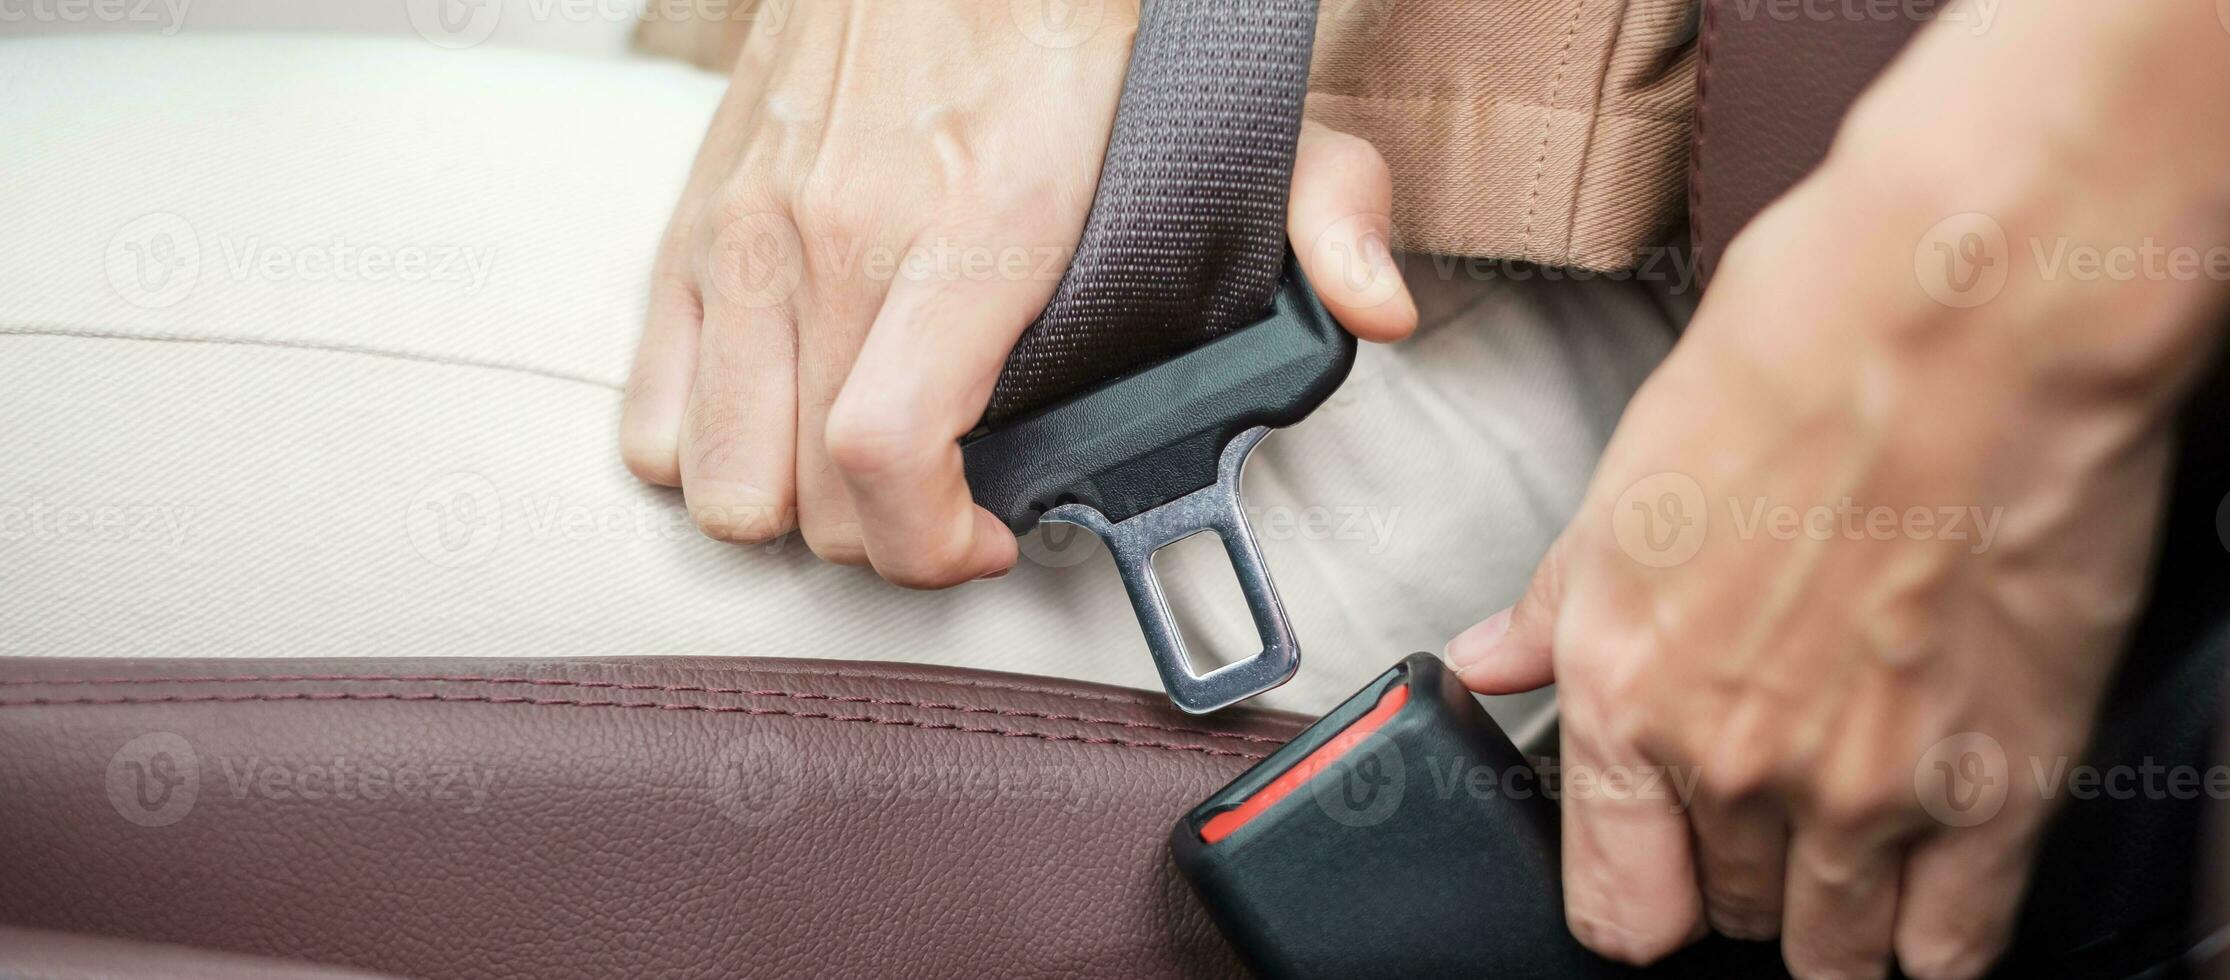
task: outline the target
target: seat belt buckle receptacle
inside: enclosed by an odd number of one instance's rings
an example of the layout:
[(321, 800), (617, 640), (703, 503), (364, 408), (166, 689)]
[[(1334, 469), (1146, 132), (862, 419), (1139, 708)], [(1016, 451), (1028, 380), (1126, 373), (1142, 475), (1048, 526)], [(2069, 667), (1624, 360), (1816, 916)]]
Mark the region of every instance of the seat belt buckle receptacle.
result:
[[(975, 434), (963, 442), (967, 478), (976, 500), (1021, 535), (1043, 521), (1087, 528), (1106, 544), (1117, 564), (1163, 683), (1174, 703), (1189, 713), (1208, 713), (1276, 687), (1298, 670), (1299, 648), (1240, 500), (1241, 473), (1248, 456), (1271, 430), (1297, 422), (1330, 397), (1352, 368), (1357, 343), (1326, 311), (1289, 254), (1273, 305), (1265, 317), (1152, 366), (1100, 385), (1050, 407)], [(1204, 673), (1193, 671), (1183, 637), (1153, 568), (1154, 552), (1203, 530), (1217, 533), (1232, 563), (1262, 645), (1255, 655)]]

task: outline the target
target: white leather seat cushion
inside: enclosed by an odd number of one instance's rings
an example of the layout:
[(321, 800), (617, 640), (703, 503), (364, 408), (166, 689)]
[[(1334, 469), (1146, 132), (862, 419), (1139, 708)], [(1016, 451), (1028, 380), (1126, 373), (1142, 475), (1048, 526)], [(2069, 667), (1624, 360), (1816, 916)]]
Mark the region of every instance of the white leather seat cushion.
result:
[[(679, 66), (343, 38), (184, 35), (172, 38), (50, 38), (0, 43), (0, 554), (0, 652), (76, 656), (347, 656), (794, 655), (938, 662), (1154, 687), (1155, 679), (1111, 566), (1097, 548), (1030, 541), (1015, 575), (932, 595), (895, 590), (863, 570), (823, 566), (795, 539), (751, 549), (699, 538), (674, 492), (638, 485), (613, 451), (619, 393), (639, 325), (649, 259), (723, 81)], [(1576, 498), (1621, 405), (1669, 343), (1668, 316), (1654, 292), (1630, 284), (1436, 281), (1418, 282), (1431, 327), (1410, 345), (1367, 351), (1353, 381), (1319, 416), (1265, 444), (1248, 476), (1259, 527), (1306, 650), (1302, 676), (1268, 703), (1320, 710), (1408, 651), (1428, 647), (1514, 597)], [(1252, 638), (1235, 600), (1194, 615), (1195, 639), (1231, 649)], [(1188, 600), (1217, 552), (1186, 547), (1167, 574)]]

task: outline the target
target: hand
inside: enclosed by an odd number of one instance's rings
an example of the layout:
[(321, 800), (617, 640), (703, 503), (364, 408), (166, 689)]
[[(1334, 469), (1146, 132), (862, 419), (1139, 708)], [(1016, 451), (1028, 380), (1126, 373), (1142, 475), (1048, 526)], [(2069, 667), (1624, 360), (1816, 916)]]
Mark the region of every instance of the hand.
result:
[(1488, 694), (1559, 684), (1563, 772), (1658, 769), (1667, 793), (1622, 798), (1605, 789), (1564, 798), (1565, 895), (1570, 926), (1585, 945), (1625, 962), (1653, 962), (1711, 928), (1741, 939), (1780, 937), (1797, 977), (1882, 976), (1893, 952), (1912, 977), (1974, 977), (1996, 957), (2013, 920), (2046, 807), (2025, 763), (2077, 754), (2142, 588), (2168, 453), (2165, 430), (2150, 413), (2083, 399), (2001, 366), (1964, 360), (1937, 332), (1982, 328), (1938, 321), (1884, 341), (1855, 320), (1886, 313), (1877, 302), (1824, 303), (1769, 259), (1819, 244), (1776, 224), (1729, 259), (1689, 337), (1635, 399), (1581, 507), (1519, 603), (1455, 639), (1448, 652), (1468, 686)]
[[(1729, 252), (1686, 338), (1633, 401), (1577, 513), (1518, 603), (1454, 639), (1448, 656), (1474, 691), (1499, 694), (1558, 683), (1562, 738), (1565, 907), (1574, 935), (1599, 953), (1638, 964), (1665, 956), (1710, 928), (1741, 939), (1780, 936), (1786, 962), (1798, 978), (1883, 976), (1892, 959), (1913, 978), (1976, 977), (2004, 948), (2053, 793), (2046, 774), (2082, 750), (2128, 622), (2141, 602), (2170, 457), (2169, 418), (2222, 322), (2223, 282), (2122, 264), (2123, 274), (2084, 278), (2050, 259), (2069, 247), (2132, 256), (2138, 243), (2197, 253), (2224, 240), (2230, 140), (2193, 120), (2230, 73), (2206, 11), (2163, 5), (2041, 4), (2009, 7), (1983, 36), (1933, 27), (1856, 110), (1823, 170), (1758, 219)], [(1659, 767), (1671, 792), (1619, 792), (1618, 768)]]
[[(834, 562), (869, 565), (899, 585), (940, 588), (1005, 571), (1017, 555), (1013, 535), (969, 496), (956, 440), (977, 424), (1008, 351), (1049, 299), (1081, 233), (1107, 142), (1138, 10), (1117, 1), (1087, 38), (1048, 38), (1014, 21), (1008, 4), (944, 0), (900, 4), (839, 0), (794, 6), (779, 32), (754, 32), (745, 45), (656, 262), (650, 310), (626, 397), (620, 444), (628, 468), (648, 482), (681, 487), (697, 526), (714, 538), (755, 543), (798, 529), (815, 553)], [(1306, 271), (1339, 321), (1364, 339), (1393, 340), (1414, 329), (1416, 314), (1387, 248), (1391, 187), (1385, 164), (1364, 141), (1312, 125), (1304, 130), (1295, 171), (1289, 228)]]

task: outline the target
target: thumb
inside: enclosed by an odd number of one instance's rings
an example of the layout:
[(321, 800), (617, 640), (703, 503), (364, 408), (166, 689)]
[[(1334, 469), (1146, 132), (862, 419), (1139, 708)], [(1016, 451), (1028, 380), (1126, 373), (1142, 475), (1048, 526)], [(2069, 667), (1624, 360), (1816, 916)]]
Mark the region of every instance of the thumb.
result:
[(1561, 597), (1564, 544), (1560, 538), (1537, 567), (1526, 592), (1519, 602), (1459, 634), (1447, 645), (1446, 656), (1461, 681), (1472, 691), (1482, 694), (1508, 694), (1537, 689), (1554, 681), (1553, 640)]
[(1419, 315), (1390, 249), (1391, 175), (1385, 161), (1368, 141), (1306, 121), (1296, 150), (1287, 230), (1303, 271), (1327, 308), (1345, 329), (1366, 341), (1387, 342), (1403, 339), (1415, 330)]

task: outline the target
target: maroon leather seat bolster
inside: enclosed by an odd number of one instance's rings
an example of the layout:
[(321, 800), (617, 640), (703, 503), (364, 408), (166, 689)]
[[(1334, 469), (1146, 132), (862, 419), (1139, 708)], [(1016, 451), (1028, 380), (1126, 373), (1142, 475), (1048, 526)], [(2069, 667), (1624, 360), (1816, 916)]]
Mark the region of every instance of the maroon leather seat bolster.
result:
[(1173, 711), (1159, 694), (961, 670), (826, 661), (629, 659), (533, 662), (469, 660), (159, 661), (0, 659), (0, 924), (174, 943), (424, 977), (726, 975), (1199, 977), (1241, 972), (1170, 865), (1163, 840), (1175, 816), (1305, 727), (1299, 716), (1237, 709), (1202, 721)]
[(23, 929), (0, 926), (0, 977), (9, 980), (381, 980), (378, 975), (299, 962), (276, 960), (131, 940)]
[(1698, 95), (1690, 176), (1690, 229), (1701, 273), (1708, 280), (1724, 250), (1753, 217), (1808, 175), (1826, 156), (1848, 110), (1877, 76), (1898, 56), (1940, 3), (1933, 0), (1898, 6), (1894, 16), (1792, 17), (1782, 5), (1728, 0), (1703, 0)]

